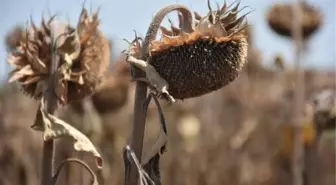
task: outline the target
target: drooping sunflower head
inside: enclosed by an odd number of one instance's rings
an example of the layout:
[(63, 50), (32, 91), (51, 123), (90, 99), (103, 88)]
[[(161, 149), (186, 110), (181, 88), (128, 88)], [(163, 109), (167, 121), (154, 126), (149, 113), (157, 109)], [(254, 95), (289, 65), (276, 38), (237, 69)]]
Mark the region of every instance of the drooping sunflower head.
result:
[[(294, 16), (292, 9), (293, 3), (279, 3), (272, 5), (266, 16), (269, 25), (272, 30), (279, 35), (291, 38), (292, 36), (292, 28), (293, 24)], [(299, 6), (302, 13), (301, 22), (299, 23), (302, 27), (302, 35), (304, 39), (308, 39), (321, 27), (323, 19), (321, 12), (315, 7), (311, 5), (306, 2), (300, 2)]]
[[(240, 1), (232, 8), (225, 3), (222, 7), (218, 6), (217, 10), (213, 11), (208, 0), (208, 5), (209, 13), (203, 17), (195, 11), (193, 21), (186, 21), (188, 20), (179, 13), (179, 27), (172, 25), (170, 29), (161, 26), (162, 35), (162, 39), (152, 41), (150, 46), (149, 61), (163, 78), (166, 79), (169, 85), (168, 91), (175, 99), (182, 99), (196, 97), (217, 90), (233, 81), (237, 76), (246, 62), (247, 54), (247, 43), (246, 36), (243, 32), (247, 25), (244, 21), (247, 14), (240, 16), (237, 15), (243, 8), (239, 10)], [(186, 30), (187, 27), (192, 27), (192, 30)]]

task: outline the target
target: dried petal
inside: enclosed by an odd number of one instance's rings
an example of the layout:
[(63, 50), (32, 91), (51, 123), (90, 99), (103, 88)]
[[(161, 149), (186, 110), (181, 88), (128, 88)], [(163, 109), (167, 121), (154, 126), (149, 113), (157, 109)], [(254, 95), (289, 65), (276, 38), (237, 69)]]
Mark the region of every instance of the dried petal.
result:
[(172, 36), (173, 35), (172, 31), (171, 31), (166, 28), (162, 26), (160, 26), (160, 31), (163, 32), (161, 33), (165, 35)]

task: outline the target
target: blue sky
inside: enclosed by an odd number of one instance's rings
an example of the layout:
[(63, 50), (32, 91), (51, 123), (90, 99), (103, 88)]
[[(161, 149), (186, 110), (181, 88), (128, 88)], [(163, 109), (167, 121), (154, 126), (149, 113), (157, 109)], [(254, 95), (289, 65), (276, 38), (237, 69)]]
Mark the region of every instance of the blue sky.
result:
[[(168, 4), (175, 3), (181, 3), (187, 5), (190, 9), (195, 10), (204, 15), (207, 11), (207, 0), (110, 0), (87, 0), (86, 7), (89, 8), (91, 3), (94, 9), (100, 6), (101, 29), (105, 34), (113, 39), (116, 51), (120, 51), (126, 47), (126, 43), (122, 40), (124, 38), (133, 39), (133, 28), (142, 35), (144, 35), (153, 15), (155, 14), (157, 10)], [(3, 43), (3, 38), (7, 31), (13, 26), (18, 23), (25, 24), (31, 14), (36, 23), (39, 23), (42, 13), (47, 17), (48, 15), (48, 7), (52, 13), (59, 13), (62, 19), (67, 20), (67, 16), (72, 23), (76, 23), (84, 0), (1, 0), (0, 13), (0, 21), (1, 25), (0, 34), (0, 58), (3, 62), (0, 65), (0, 79), (6, 78), (8, 68), (5, 61), (6, 53)], [(277, 2), (287, 2), (290, 0), (241, 0), (241, 6), (247, 5), (256, 10), (250, 14), (248, 18), (249, 23), (254, 26), (253, 34), (255, 46), (263, 51), (264, 59), (264, 63), (270, 62), (277, 53), (283, 54), (286, 60), (291, 63), (293, 59), (293, 50), (292, 43), (288, 40), (275, 35), (268, 27), (264, 17), (265, 13), (272, 3)], [(309, 50), (304, 62), (307, 66), (323, 68), (335, 68), (336, 57), (335, 54), (335, 33), (336, 29), (335, 18), (335, 0), (308, 0), (313, 3), (323, 11), (325, 19), (323, 27), (313, 37), (309, 43)], [(176, 17), (175, 13), (168, 16), (174, 20)], [(225, 0), (216, 0), (221, 4)], [(230, 4), (234, 0), (226, 0)], [(211, 3), (215, 6), (215, 0)]]

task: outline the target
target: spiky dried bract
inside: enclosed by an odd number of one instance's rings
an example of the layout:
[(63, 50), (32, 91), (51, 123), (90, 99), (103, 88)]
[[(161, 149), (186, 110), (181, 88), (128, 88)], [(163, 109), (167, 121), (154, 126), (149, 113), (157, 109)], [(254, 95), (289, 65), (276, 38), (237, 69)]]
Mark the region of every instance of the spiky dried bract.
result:
[(50, 76), (50, 66), (55, 57), (59, 57), (60, 63), (56, 71), (54, 88), (61, 104), (65, 104), (70, 101), (77, 100), (93, 93), (96, 86), (99, 82), (109, 64), (110, 52), (108, 42), (103, 35), (98, 29), (99, 22), (97, 12), (90, 16), (87, 14), (87, 10), (83, 8), (78, 25), (74, 27), (68, 24), (54, 20), (55, 16), (51, 17), (46, 23), (42, 18), (41, 26), (37, 27), (32, 21), (25, 33), (16, 49), (18, 51), (13, 51), (8, 54), (8, 63), (14, 65), (15, 69), (10, 74), (11, 77), (9, 82), (18, 81), (22, 88), (23, 92), (37, 99), (41, 98), (42, 94), (47, 88), (47, 82)]
[[(149, 62), (157, 71), (169, 84), (168, 92), (176, 99), (183, 99), (197, 97), (211, 92), (217, 90), (233, 81), (238, 75), (246, 61), (248, 48), (247, 46), (246, 35), (242, 31), (246, 28), (246, 24), (242, 23), (247, 14), (237, 17), (239, 3), (230, 10), (226, 4), (221, 8), (216, 11), (212, 11), (209, 4), (210, 13), (203, 17), (197, 14), (195, 22), (191, 23), (185, 22), (181, 23), (182, 19), (180, 17), (180, 28), (174, 28), (171, 32), (168, 28), (161, 27), (163, 38), (152, 42), (150, 48), (150, 55)], [(183, 24), (193, 24), (193, 30), (189, 33), (182, 29)]]
[[(278, 34), (282, 36), (288, 37), (292, 37), (292, 25), (293, 25), (292, 21), (294, 20), (293, 16), (292, 7), (292, 3), (286, 3), (288, 4), (281, 3), (283, 4), (274, 4), (268, 12), (267, 17), (268, 23), (271, 29)], [(306, 2), (300, 2), (300, 4), (302, 15), (302, 23), (301, 21), (303, 38), (306, 39), (310, 38), (320, 27), (322, 23), (323, 19), (321, 12), (317, 9)]]

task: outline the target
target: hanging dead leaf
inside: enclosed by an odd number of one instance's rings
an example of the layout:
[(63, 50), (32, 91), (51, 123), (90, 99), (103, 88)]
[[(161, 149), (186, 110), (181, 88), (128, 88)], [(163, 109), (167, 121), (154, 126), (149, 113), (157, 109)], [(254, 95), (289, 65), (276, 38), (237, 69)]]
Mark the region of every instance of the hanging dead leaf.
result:
[[(40, 108), (40, 110), (36, 118), (37, 118), (34, 125), (31, 127), (35, 130), (44, 132), (43, 133), (43, 139), (46, 141), (59, 138), (61, 137), (68, 136), (74, 139), (74, 149), (77, 151), (82, 151), (91, 153), (96, 159), (96, 164), (99, 169), (101, 169), (103, 164), (103, 160), (101, 156), (95, 147), (89, 139), (82, 133), (73, 127), (69, 124), (58, 118), (52, 115), (47, 113), (44, 108), (44, 101), (42, 97)], [(43, 129), (42, 127), (41, 129), (41, 119), (38, 118), (42, 118)]]

